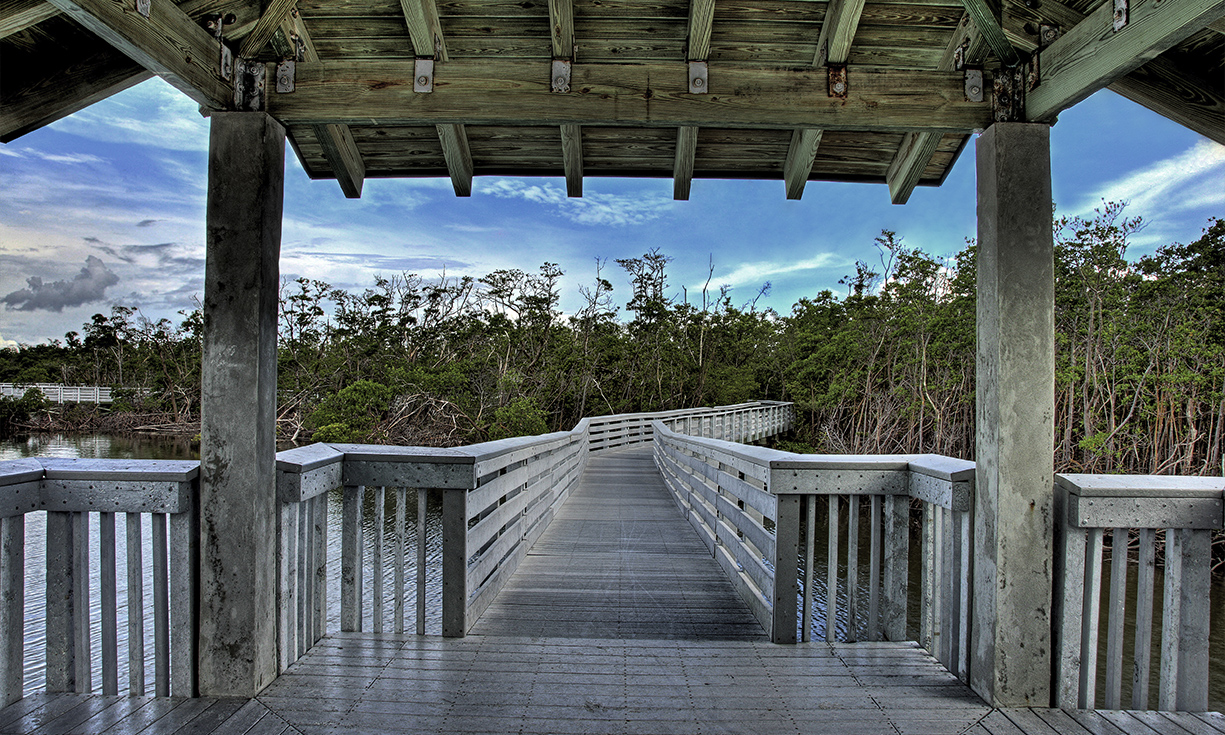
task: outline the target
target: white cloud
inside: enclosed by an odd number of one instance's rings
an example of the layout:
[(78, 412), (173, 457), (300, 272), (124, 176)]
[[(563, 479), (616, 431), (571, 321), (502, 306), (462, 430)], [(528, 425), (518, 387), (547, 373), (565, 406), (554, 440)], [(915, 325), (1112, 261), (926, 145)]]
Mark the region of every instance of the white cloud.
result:
[[(756, 286), (760, 285), (770, 278), (805, 271), (846, 265), (848, 261), (831, 253), (822, 253), (804, 260), (788, 262), (779, 262), (761, 261), (742, 263), (725, 276), (721, 276), (716, 272), (711, 284), (736, 286), (751, 285)], [(704, 284), (695, 284), (689, 288), (700, 290)]]
[(13, 340), (7, 339), (0, 335), (0, 349), (16, 349), (19, 345), (19, 343)]
[(199, 113), (199, 105), (184, 94), (159, 78), (155, 77), (52, 124), (51, 128), (90, 139), (107, 142), (144, 145), (161, 149), (207, 151), (209, 143), (209, 121)]
[(1129, 211), (1143, 214), (1146, 219), (1153, 220), (1166, 215), (1208, 207), (1225, 207), (1225, 186), (1220, 185), (1225, 179), (1225, 147), (1204, 139), (1191, 148), (1175, 156), (1162, 160), (1115, 181), (1107, 183), (1080, 202), (1074, 209), (1075, 214), (1086, 216), (1103, 202), (1129, 202)]
[(581, 198), (569, 198), (561, 187), (550, 184), (535, 184), (517, 179), (498, 179), (481, 188), (482, 192), (501, 198), (519, 199), (553, 208), (562, 216), (578, 224), (623, 226), (644, 224), (664, 216), (673, 206), (673, 201), (655, 194), (621, 195), (594, 193), (587, 193)]

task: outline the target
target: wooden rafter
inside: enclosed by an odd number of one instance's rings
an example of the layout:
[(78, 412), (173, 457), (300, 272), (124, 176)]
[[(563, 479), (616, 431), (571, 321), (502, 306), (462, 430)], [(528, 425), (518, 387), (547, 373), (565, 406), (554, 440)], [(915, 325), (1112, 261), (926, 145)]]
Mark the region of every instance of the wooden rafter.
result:
[(253, 28), (243, 40), (238, 54), (243, 57), (252, 57), (267, 45), (275, 33), (289, 16), (296, 4), (296, 0), (271, 0), (266, 7)]
[(695, 161), (698, 127), (683, 126), (678, 128), (676, 148), (673, 171), (674, 189), (674, 200), (689, 200)]
[(0, 0), (0, 39), (24, 30), (60, 13), (60, 9), (44, 0)]
[[(343, 124), (316, 124), (311, 127), (323, 150), (324, 155), (346, 198), (360, 198), (365, 178), (365, 163), (348, 126)], [(290, 12), (282, 18), (280, 25), (281, 32), (292, 48), (292, 52), (303, 62), (319, 62), (319, 56), (309, 31), (296, 8), (291, 8)]]
[(227, 109), (233, 105), (233, 87), (220, 77), (220, 49), (219, 42), (174, 4), (154, 1), (148, 19), (109, 0), (50, 0), (62, 11), (149, 71), (155, 73), (205, 107), (216, 110)]
[(806, 128), (793, 131), (784, 167), (784, 176), (787, 198), (793, 200), (800, 200), (811, 172), (823, 131), (819, 129)]
[(1033, 121), (1051, 121), (1058, 113), (1127, 74), (1225, 14), (1225, 0), (1140, 0), (1130, 4), (1128, 24), (1116, 33), (1113, 28), (1113, 4), (1104, 4), (1049, 46), (1039, 52), (1039, 85), (1026, 95), (1026, 117)]
[(584, 64), (574, 66), (572, 88), (582, 91), (564, 95), (551, 94), (549, 79), (535, 68), (479, 59), (451, 61), (430, 95), (413, 93), (413, 61), (324, 61), (298, 64), (295, 93), (269, 95), (269, 112), (287, 124), (319, 124), (415, 125), (464, 122), (473, 125), (541, 125), (578, 124), (788, 129), (817, 126), (826, 130), (933, 131), (968, 133), (987, 126), (992, 118), (991, 103), (965, 101), (963, 73), (856, 67), (852, 91), (846, 100), (828, 97), (825, 70), (778, 67), (720, 69), (720, 86), (741, 92), (721, 95), (691, 95), (686, 92), (687, 77), (683, 63)]
[(442, 144), (443, 153), (456, 195), (462, 197), (470, 196), (472, 190), (473, 164), (464, 125), (460, 124), (443, 124), (437, 126), (439, 137)]
[(438, 61), (446, 61), (448, 57), (438, 12), (435, 0), (399, 0), (415, 53), (420, 58), (432, 58)]
[[(943, 136), (937, 132), (910, 132), (905, 135), (887, 171), (886, 178), (893, 204), (905, 204), (914, 190), (936, 151)], [(973, 23), (968, 13), (963, 18), (941, 57), (938, 66), (939, 70), (947, 71), (954, 70), (958, 54), (965, 65), (975, 65), (981, 63), (989, 49), (980, 31), (980, 27)]]
[(575, 40), (573, 10), (572, 0), (549, 0), (550, 32), (553, 58), (560, 59), (573, 60), (575, 55)]
[(846, 64), (850, 50), (865, 4), (865, 0), (830, 0), (827, 6), (826, 15), (819, 34), (816, 53), (813, 62), (815, 66)]
[(687, 60), (694, 61), (705, 61), (709, 56), (715, 4), (715, 0), (690, 0), (687, 49)]
[[(1219, 143), (1225, 144), (1225, 86), (1220, 82), (1214, 83), (1194, 71), (1176, 63), (1168, 54), (1163, 54), (1110, 84), (1108, 88), (1154, 111)], [(1040, 24), (1049, 24), (1061, 29), (1071, 29), (1084, 20), (1084, 15), (1055, 0), (1045, 0), (1031, 8), (1013, 2), (1005, 7), (1004, 29), (1012, 43), (1020, 49), (1030, 53), (1038, 48), (1037, 29)]]
[(567, 196), (572, 197), (581, 197), (583, 190), (583, 163), (581, 125), (564, 124), (560, 126), (564, 169), (567, 187)]
[(1009, 41), (1002, 27), (1000, 0), (962, 0), (962, 4), (987, 45), (1005, 66), (1012, 67), (1021, 62), (1021, 56)]

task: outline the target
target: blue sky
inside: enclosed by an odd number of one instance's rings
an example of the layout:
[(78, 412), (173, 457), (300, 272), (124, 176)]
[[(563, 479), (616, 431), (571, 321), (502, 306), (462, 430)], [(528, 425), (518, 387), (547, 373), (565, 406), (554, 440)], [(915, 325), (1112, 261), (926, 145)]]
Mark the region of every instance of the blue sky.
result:
[[(877, 262), (872, 240), (883, 228), (897, 231), (908, 245), (942, 255), (953, 254), (975, 233), (974, 150), (970, 144), (942, 188), (919, 188), (906, 206), (891, 205), (884, 185), (809, 183), (802, 202), (786, 201), (782, 182), (694, 181), (689, 202), (673, 202), (671, 180), (586, 179), (583, 199), (567, 199), (561, 178), (517, 179), (477, 178), (472, 198), (455, 198), (448, 179), (366, 181), (362, 200), (346, 200), (334, 181), (310, 181), (287, 148), (286, 196), (281, 265), (282, 277), (308, 276), (354, 290), (369, 286), (376, 274), (481, 275), (503, 268), (533, 270), (548, 260), (564, 268), (562, 309), (577, 309), (580, 285), (592, 283), (597, 258), (608, 260), (603, 275), (614, 283), (616, 304), (629, 300), (628, 284), (614, 261), (657, 248), (671, 257), (670, 284), (698, 294), (713, 262), (712, 288), (728, 283), (736, 304), (752, 299), (767, 280), (773, 289), (759, 304), (786, 313), (797, 299), (837, 285), (859, 259)], [(175, 318), (202, 296), (208, 124), (188, 98), (156, 78), (0, 148), (0, 345), (58, 338), (116, 303), (138, 307), (147, 318)], [(1053, 192), (1059, 213), (1086, 216), (1103, 200), (1130, 201), (1128, 212), (1149, 222), (1132, 240), (1131, 253), (1149, 252), (1159, 245), (1197, 239), (1210, 216), (1225, 217), (1225, 148), (1108, 91), (1103, 91), (1062, 114), (1052, 133)]]

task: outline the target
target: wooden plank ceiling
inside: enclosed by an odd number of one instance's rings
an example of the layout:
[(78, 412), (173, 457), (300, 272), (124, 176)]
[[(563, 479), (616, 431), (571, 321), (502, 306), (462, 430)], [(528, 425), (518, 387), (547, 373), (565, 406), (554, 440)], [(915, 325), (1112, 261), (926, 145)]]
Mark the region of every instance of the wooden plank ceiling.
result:
[[(1131, 0), (1132, 31), (1100, 31), (1113, 9), (1091, 0), (946, 0), (264, 0), (156, 0), (148, 20), (137, 14), (136, 0), (0, 0), (0, 141), (15, 138), (158, 73), (211, 109), (227, 109), (229, 86), (219, 83), (220, 60), (210, 58), (211, 32), (195, 31), (220, 14), (225, 42), (237, 56), (267, 62), (267, 111), (282, 121), (308, 176), (337, 179), (348, 196), (359, 196), (365, 177), (449, 176), (458, 195), (470, 194), (474, 175), (566, 176), (568, 194), (579, 197), (586, 176), (672, 177), (676, 198), (687, 199), (692, 178), (783, 180), (788, 198), (800, 198), (807, 180), (887, 183), (894, 202), (905, 202), (915, 186), (941, 184), (972, 132), (997, 119), (991, 80), (1044, 45), (1039, 91), (1029, 94), (1034, 119), (1046, 120), (1103, 85), (1225, 144), (1225, 0)], [(275, 93), (276, 64), (285, 58), (296, 61), (293, 92)], [(983, 101), (973, 100), (965, 69), (985, 70)], [(414, 91), (422, 59), (433, 60), (432, 89)], [(558, 60), (570, 65), (569, 87), (554, 88)], [(1044, 25), (1059, 28), (1061, 45), (1040, 42)], [(834, 88), (845, 67), (845, 97)]]

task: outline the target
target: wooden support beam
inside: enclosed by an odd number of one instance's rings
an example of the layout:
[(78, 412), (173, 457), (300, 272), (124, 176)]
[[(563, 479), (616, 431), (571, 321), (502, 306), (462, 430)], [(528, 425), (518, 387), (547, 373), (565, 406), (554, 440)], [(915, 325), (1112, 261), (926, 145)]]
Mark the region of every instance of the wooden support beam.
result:
[(836, 65), (846, 64), (852, 43), (866, 0), (830, 0), (827, 6), (826, 15), (819, 34), (816, 54), (813, 62), (815, 66)]
[(581, 197), (583, 190), (583, 164), (581, 130), (581, 125), (563, 124), (560, 128), (567, 193), (568, 197)]
[[(1161, 115), (1219, 143), (1225, 144), (1225, 84), (1219, 80), (1215, 82), (1179, 64), (1167, 52), (1111, 83), (1108, 88)], [(1020, 50), (1031, 52), (1038, 48), (1038, 36), (1034, 33), (1041, 24), (1053, 25), (1062, 30), (1071, 29), (1083, 21), (1085, 16), (1073, 9), (1054, 0), (1045, 0), (1033, 8), (1011, 3), (1005, 8), (1004, 28), (1011, 42)]]
[(44, 0), (0, 0), (0, 39), (24, 30), (60, 13), (60, 9)]
[(572, 0), (549, 0), (550, 31), (551, 37), (553, 58), (573, 60), (575, 55), (575, 38)]
[(787, 199), (800, 200), (815, 160), (817, 151), (823, 132), (818, 129), (799, 129), (793, 131), (791, 140), (784, 167), (784, 176)]
[(1116, 33), (1113, 27), (1113, 3), (1104, 4), (1048, 47), (1039, 52), (1039, 85), (1026, 94), (1026, 117), (1032, 121), (1051, 121), (1060, 112), (1139, 67), (1225, 14), (1225, 0), (1136, 0), (1129, 5), (1129, 23)]
[(62, 65), (48, 68), (28, 68), (23, 70), (20, 87), (11, 86), (13, 79), (6, 73), (0, 82), (0, 97), (4, 98), (0, 110), (0, 142), (7, 143), (154, 76), (138, 64), (99, 41), (97, 45)]
[(652, 127), (705, 127), (844, 130), (969, 132), (987, 127), (992, 121), (991, 102), (969, 102), (965, 98), (963, 73), (857, 67), (851, 71), (854, 81), (847, 100), (828, 97), (825, 70), (778, 67), (720, 69), (720, 85), (738, 94), (688, 95), (685, 63), (575, 64), (570, 95), (553, 94), (549, 78), (532, 65), (511, 65), (481, 58), (450, 61), (431, 94), (414, 94), (412, 60), (366, 61), (326, 61), (298, 64), (295, 93), (268, 95), (268, 111), (287, 125), (320, 124), (409, 125), (459, 123), (474, 125), (628, 125)]
[(270, 0), (254, 27), (243, 40), (239, 53), (241, 57), (249, 58), (254, 56), (270, 42), (274, 34), (290, 15), (296, 4), (296, 0)]
[(1003, 30), (999, 0), (962, 0), (962, 4), (987, 45), (1006, 67), (1014, 67), (1022, 61), (1020, 55), (1007, 38)]
[(708, 59), (710, 52), (710, 42), (715, 4), (715, 0), (690, 0), (687, 51), (687, 61), (704, 61)]
[(678, 128), (676, 150), (674, 164), (674, 200), (688, 200), (689, 198), (695, 160), (698, 128), (685, 126)]
[[(909, 132), (905, 136), (887, 171), (886, 177), (892, 203), (905, 205), (939, 145), (943, 134), (934, 132), (921, 133)], [(989, 49), (978, 26), (973, 23), (971, 16), (966, 13), (946, 48), (938, 64), (938, 69), (944, 71), (956, 70), (959, 58), (963, 67), (981, 64)]]
[(433, 58), (439, 61), (446, 61), (448, 57), (435, 0), (399, 0), (416, 56), (420, 58)]
[(167, 2), (153, 2), (148, 19), (120, 4), (105, 0), (50, 0), (63, 12), (148, 70), (160, 76), (204, 107), (214, 110), (231, 109), (235, 96), (232, 86), (220, 77), (220, 50), (218, 41), (175, 5)]
[(439, 124), (437, 129), (442, 146), (444, 156), (456, 195), (460, 197), (466, 197), (471, 196), (473, 172), (473, 165), (464, 124)]
[[(318, 124), (311, 127), (322, 148), (330, 168), (347, 198), (360, 198), (365, 176), (365, 164), (347, 124)], [(281, 19), (280, 30), (291, 47), (298, 61), (317, 62), (319, 57), (310, 34), (296, 7), (291, 7), (290, 11)]]

